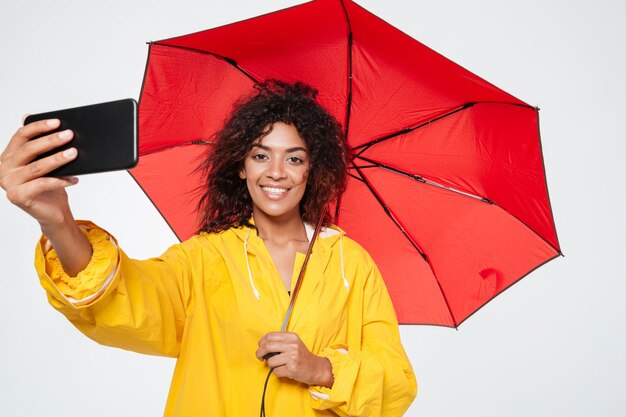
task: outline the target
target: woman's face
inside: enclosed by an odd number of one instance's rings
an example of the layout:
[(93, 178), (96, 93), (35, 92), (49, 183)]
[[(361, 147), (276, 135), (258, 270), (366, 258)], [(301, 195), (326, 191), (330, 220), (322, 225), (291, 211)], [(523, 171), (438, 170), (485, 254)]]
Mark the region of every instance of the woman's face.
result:
[(253, 203), (253, 211), (256, 217), (263, 214), (272, 217), (279, 217), (300, 216), (299, 204), (305, 192), (307, 176), (309, 171), (309, 157), (308, 148), (295, 127), (281, 122), (277, 122), (272, 125), (271, 132), (255, 142), (251, 150), (245, 158), (243, 168), (239, 174), (241, 178), (246, 180), (247, 187)]

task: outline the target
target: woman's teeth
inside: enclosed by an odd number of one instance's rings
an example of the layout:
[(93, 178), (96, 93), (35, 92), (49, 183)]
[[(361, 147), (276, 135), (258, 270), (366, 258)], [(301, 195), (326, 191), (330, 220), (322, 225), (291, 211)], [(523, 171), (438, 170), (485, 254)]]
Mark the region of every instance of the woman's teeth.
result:
[(262, 187), (263, 190), (271, 194), (276, 194), (276, 195), (284, 193), (288, 191), (288, 189), (284, 188), (265, 187)]

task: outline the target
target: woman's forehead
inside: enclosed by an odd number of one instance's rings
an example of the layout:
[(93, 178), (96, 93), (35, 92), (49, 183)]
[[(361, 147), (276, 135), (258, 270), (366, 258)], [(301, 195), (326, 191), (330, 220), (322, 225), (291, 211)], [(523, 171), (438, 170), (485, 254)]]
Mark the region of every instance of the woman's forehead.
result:
[(308, 152), (308, 147), (306, 143), (299, 133), (294, 125), (283, 123), (285, 122), (276, 122), (270, 128), (268, 125), (269, 132), (253, 142), (253, 147), (260, 147), (267, 150), (279, 150), (290, 151), (303, 150)]

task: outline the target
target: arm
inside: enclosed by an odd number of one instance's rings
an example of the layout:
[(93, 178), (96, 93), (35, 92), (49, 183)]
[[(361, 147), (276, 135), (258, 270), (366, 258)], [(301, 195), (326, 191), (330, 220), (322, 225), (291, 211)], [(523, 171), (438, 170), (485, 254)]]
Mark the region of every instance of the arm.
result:
[[(0, 156), (0, 185), (5, 191), (9, 200), (36, 220), (45, 234), (57, 250), (65, 268), (71, 274), (76, 274), (86, 266), (91, 256), (91, 246), (76, 225), (70, 208), (65, 188), (77, 183), (78, 179), (74, 177), (66, 178), (44, 177), (47, 173), (75, 159), (77, 155), (76, 149), (72, 148), (59, 152), (36, 161), (34, 159), (39, 155), (71, 141), (74, 133), (69, 130), (51, 134), (46, 133), (59, 127), (60, 122), (57, 118), (32, 123), (18, 129)], [(42, 135), (36, 139), (32, 138)]]
[(65, 315), (84, 333), (101, 343), (154, 354), (176, 355), (189, 298), (189, 285), (185, 280), (185, 256), (183, 248), (174, 248), (161, 259), (141, 262), (128, 259), (117, 247), (113, 240), (98, 238), (97, 233), (83, 233), (74, 220), (64, 188), (78, 183), (78, 178), (56, 178), (43, 176), (51, 171), (73, 160), (78, 155), (74, 147), (35, 161), (37, 156), (69, 142), (74, 134), (68, 130), (51, 134), (46, 134), (59, 127), (60, 120), (50, 119), (31, 123), (18, 129), (0, 156), (0, 186), (5, 190), (8, 199), (38, 222), (44, 235), (37, 250), (36, 263), (42, 284), (47, 291), (51, 304)]
[(412, 368), (401, 344), (396, 316), (392, 304), (377, 267), (370, 260), (369, 271), (365, 280), (361, 296), (352, 301), (353, 305), (349, 306), (349, 315), (359, 314), (359, 317), (350, 317), (349, 321), (361, 320), (360, 335), (350, 335), (347, 346), (335, 346), (327, 348), (321, 352), (321, 356), (326, 357), (331, 362), (334, 381), (332, 388), (312, 387), (311, 391), (313, 408), (324, 410), (329, 409), (342, 416), (379, 416), (390, 417), (403, 415), (416, 396), (417, 387)]
[(63, 314), (82, 332), (99, 343), (144, 353), (169, 356), (177, 356), (191, 302), (191, 277), (188, 249), (192, 244), (174, 245), (160, 257), (143, 261), (130, 259), (118, 248), (115, 240), (106, 232), (89, 223), (79, 222), (86, 237), (93, 247), (93, 255), (85, 269), (73, 278), (66, 274), (55, 250), (49, 247), (48, 240), (43, 236), (36, 250), (36, 265), (42, 286), (47, 291), (50, 304)]

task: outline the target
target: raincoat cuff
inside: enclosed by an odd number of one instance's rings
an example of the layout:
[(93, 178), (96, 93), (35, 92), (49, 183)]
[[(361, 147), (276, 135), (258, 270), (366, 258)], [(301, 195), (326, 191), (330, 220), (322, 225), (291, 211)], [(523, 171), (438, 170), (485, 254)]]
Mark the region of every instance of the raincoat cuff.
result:
[(117, 269), (118, 252), (116, 242), (107, 232), (90, 222), (78, 221), (81, 230), (92, 246), (93, 251), (91, 259), (87, 266), (74, 277), (69, 276), (64, 270), (55, 250), (43, 235), (37, 248), (36, 259), (36, 266), (40, 275), (44, 274), (62, 296), (74, 306), (84, 305), (98, 298), (106, 289), (113, 279)]
[(311, 398), (311, 405), (313, 409), (323, 410), (347, 403), (358, 372), (358, 359), (351, 354), (347, 347), (341, 345), (324, 349), (319, 355), (328, 359), (331, 363), (334, 380), (333, 387), (329, 388), (321, 386), (310, 386), (309, 391)]

